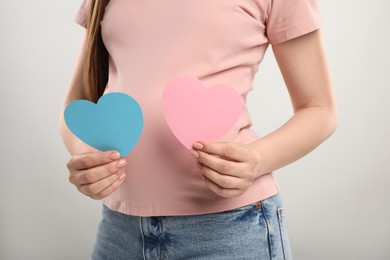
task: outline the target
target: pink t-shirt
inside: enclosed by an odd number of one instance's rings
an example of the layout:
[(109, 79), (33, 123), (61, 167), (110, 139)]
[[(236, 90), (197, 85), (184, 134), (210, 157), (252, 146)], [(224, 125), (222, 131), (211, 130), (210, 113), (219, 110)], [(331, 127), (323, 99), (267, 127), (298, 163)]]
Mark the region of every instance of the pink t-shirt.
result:
[[(271, 172), (259, 178), (240, 196), (233, 198), (223, 198), (215, 194), (207, 188), (190, 153), (174, 136), (165, 122), (162, 110), (162, 91), (167, 82), (172, 78), (179, 75), (191, 75), (197, 77), (207, 86), (218, 84), (225, 84), (235, 88), (242, 96), (243, 111), (239, 119), (231, 130), (218, 140), (247, 143), (257, 140), (258, 136), (251, 129), (252, 124), (246, 105), (246, 98), (252, 87), (253, 80), (269, 44), (277, 44), (310, 32), (319, 28), (321, 21), (317, 2), (313, 0), (192, 0), (148, 1), (110, 0), (101, 23), (103, 41), (109, 53), (109, 79), (105, 93), (112, 92), (124, 92), (135, 98), (141, 106), (144, 117), (144, 127), (140, 140), (127, 157), (127, 177), (118, 190), (109, 196), (103, 199), (103, 203), (113, 210), (132, 215), (144, 216), (201, 214), (228, 210), (261, 200), (278, 193), (279, 187)], [(88, 0), (84, 0), (75, 18), (76, 23), (86, 27), (87, 19)]]

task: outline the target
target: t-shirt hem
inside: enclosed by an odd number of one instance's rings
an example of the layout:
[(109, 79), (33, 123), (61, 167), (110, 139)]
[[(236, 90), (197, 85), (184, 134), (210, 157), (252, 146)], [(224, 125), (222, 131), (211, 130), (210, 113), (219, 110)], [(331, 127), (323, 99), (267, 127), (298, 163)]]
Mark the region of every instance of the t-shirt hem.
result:
[(287, 30), (281, 31), (280, 32), (268, 37), (269, 38), (269, 42), (272, 46), (273, 45), (285, 42), (292, 39), (296, 38), (317, 30), (321, 28), (321, 23), (322, 25), (321, 19), (317, 19), (315, 20), (311, 20), (310, 22), (303, 25), (297, 26), (295, 28), (291, 28)]
[(74, 17), (73, 21), (79, 25), (85, 28), (87, 28), (88, 20), (88, 11), (90, 3), (88, 0), (83, 0), (83, 1), (76, 14)]
[(195, 205), (191, 203), (174, 203), (170, 204), (148, 205), (147, 206), (134, 204), (130, 205), (124, 201), (120, 202), (102, 199), (103, 204), (112, 210), (128, 215), (144, 217), (155, 216), (174, 216), (193, 215), (197, 215), (221, 212), (245, 206), (265, 199), (275, 195), (280, 192), (279, 186), (275, 182), (272, 188), (268, 189), (267, 193), (261, 193), (257, 196), (252, 196), (245, 198), (226, 200), (214, 203), (207, 203), (207, 205)]
[(86, 29), (87, 27), (87, 23), (86, 19), (82, 16), (78, 14), (74, 17), (74, 22), (83, 27)]

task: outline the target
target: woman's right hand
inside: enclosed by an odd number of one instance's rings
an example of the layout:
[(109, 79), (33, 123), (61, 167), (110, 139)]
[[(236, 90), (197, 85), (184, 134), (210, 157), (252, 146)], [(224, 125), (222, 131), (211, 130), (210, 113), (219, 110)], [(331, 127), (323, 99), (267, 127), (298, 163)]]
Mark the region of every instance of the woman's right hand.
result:
[(69, 182), (75, 185), (79, 191), (85, 195), (98, 200), (108, 196), (117, 189), (124, 180), (126, 176), (125, 170), (126, 160), (120, 157), (119, 153), (115, 151), (107, 151), (105, 152), (95, 152), (76, 155), (72, 156), (72, 157), (67, 164), (69, 171)]

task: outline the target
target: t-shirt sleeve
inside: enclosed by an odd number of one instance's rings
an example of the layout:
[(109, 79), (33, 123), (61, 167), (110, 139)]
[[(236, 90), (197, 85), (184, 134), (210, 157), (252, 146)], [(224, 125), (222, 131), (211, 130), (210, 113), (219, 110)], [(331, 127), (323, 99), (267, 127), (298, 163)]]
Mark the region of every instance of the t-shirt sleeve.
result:
[(270, 44), (278, 44), (314, 31), (321, 27), (322, 20), (319, 8), (319, 4), (317, 0), (271, 0), (271, 9), (270, 7), (266, 27), (266, 32)]
[(79, 9), (74, 18), (74, 21), (85, 28), (87, 28), (88, 18), (88, 14), (90, 2), (90, 0), (82, 0), (81, 7), (80, 5)]

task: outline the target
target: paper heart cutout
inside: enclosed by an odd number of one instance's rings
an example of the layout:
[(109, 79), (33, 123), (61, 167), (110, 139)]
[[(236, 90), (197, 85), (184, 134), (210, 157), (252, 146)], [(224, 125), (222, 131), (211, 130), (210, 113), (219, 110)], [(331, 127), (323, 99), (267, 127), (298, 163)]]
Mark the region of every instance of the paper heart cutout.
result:
[(186, 148), (191, 149), (194, 142), (204, 139), (209, 140), (214, 140), (220, 137), (229, 131), (233, 126), (241, 114), (242, 108), (242, 101), (241, 97), (237, 91), (231, 87), (221, 84), (216, 85), (206, 88), (198, 78), (186, 75), (176, 77), (170, 80), (164, 88), (163, 97), (163, 112), (167, 123), (173, 133), (177, 138)]
[(131, 97), (123, 93), (116, 92), (112, 92), (104, 95), (98, 100), (97, 104), (86, 100), (77, 100), (68, 104), (64, 112), (65, 121), (69, 129), (81, 140), (91, 146), (101, 151), (116, 150), (124, 157), (134, 148), (140, 137), (143, 127), (143, 118), (142, 111), (138, 103)]

